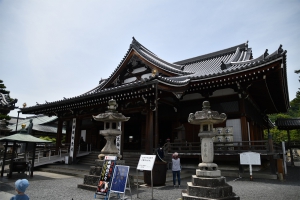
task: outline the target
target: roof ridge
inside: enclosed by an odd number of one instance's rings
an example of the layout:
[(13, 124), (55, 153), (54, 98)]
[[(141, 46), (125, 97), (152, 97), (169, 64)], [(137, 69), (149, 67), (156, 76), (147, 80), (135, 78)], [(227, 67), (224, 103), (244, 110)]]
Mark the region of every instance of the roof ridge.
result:
[(207, 60), (207, 59), (211, 58), (224, 54), (228, 54), (234, 52), (236, 52), (237, 48), (243, 49), (247, 49), (248, 47), (248, 41), (245, 43), (244, 43), (228, 48), (221, 50), (206, 54), (198, 56), (183, 60), (175, 62), (173, 63), (175, 64), (179, 64), (184, 65), (196, 62), (203, 60)]

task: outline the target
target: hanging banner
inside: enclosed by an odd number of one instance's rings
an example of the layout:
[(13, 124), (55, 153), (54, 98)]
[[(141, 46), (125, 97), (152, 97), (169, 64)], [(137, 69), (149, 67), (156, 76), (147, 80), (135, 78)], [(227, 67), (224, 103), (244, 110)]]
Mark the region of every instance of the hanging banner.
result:
[(126, 185), (128, 179), (129, 167), (130, 166), (116, 165), (113, 176), (111, 187), (111, 192), (121, 193), (125, 193)]
[[(120, 150), (121, 152), (121, 135), (117, 136), (116, 137), (116, 147), (118, 151), (119, 156), (121, 154)], [(117, 128), (120, 132), (121, 131), (121, 127), (122, 123), (120, 122), (118, 122), (118, 124)]]
[(72, 128), (71, 137), (70, 151), (69, 155), (72, 159), (74, 155), (74, 147), (75, 137), (76, 123), (76, 118), (73, 118)]
[(100, 195), (107, 195), (108, 192), (110, 187), (113, 174), (114, 169), (116, 162), (116, 160), (105, 160), (103, 164), (100, 176), (100, 179), (98, 183), (97, 189), (95, 194)]

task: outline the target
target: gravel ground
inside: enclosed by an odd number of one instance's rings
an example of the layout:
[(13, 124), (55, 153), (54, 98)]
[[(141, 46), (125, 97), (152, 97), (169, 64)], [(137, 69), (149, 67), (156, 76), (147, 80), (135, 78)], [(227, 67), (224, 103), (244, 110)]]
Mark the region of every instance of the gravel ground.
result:
[[(250, 200), (254, 199), (267, 200), (282, 200), (286, 199), (291, 200), (300, 200), (300, 167), (288, 167), (288, 175), (286, 176), (284, 181), (272, 180), (256, 179), (252, 181), (244, 178), (239, 179), (227, 178), (227, 183), (233, 186), (233, 190), (241, 199)], [(30, 185), (25, 193), (33, 200), (90, 200), (94, 199), (94, 192), (76, 188), (78, 184), (83, 183), (83, 178), (75, 177), (44, 172), (35, 172), (34, 178), (28, 178)], [(191, 178), (182, 179), (182, 184), (181, 188), (175, 188), (171, 185), (167, 185), (163, 187), (158, 187), (153, 189), (153, 199), (158, 200), (178, 200), (181, 196), (181, 191), (187, 188), (185, 183), (190, 182)], [(13, 179), (7, 179), (6, 177), (0, 178), (0, 199), (2, 200), (9, 199), (8, 196), (13, 196), (15, 194), (14, 187), (14, 182), (18, 179), (25, 175), (14, 174)], [(152, 199), (152, 189), (148, 187), (139, 187), (138, 194), (139, 192), (139, 198), (137, 198), (137, 191), (136, 186), (132, 186), (131, 189), (132, 195), (132, 199)], [(129, 191), (126, 191), (126, 196), (130, 196)], [(97, 196), (97, 199), (104, 199), (100, 196)]]

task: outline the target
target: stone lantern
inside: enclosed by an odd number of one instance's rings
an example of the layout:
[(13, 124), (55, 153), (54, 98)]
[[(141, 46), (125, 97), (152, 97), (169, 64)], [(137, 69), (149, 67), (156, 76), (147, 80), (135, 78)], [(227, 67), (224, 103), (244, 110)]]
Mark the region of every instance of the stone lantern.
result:
[(200, 128), (198, 136), (202, 139), (201, 142), (201, 151), (202, 163), (198, 164), (199, 169), (196, 169), (196, 175), (192, 175), (192, 182), (187, 183), (189, 189), (182, 191), (182, 200), (197, 199), (194, 197), (201, 197), (199, 199), (231, 199), (237, 200), (240, 198), (232, 192), (232, 186), (228, 185), (225, 178), (221, 176), (221, 172), (218, 168), (217, 164), (213, 163), (214, 156), (214, 152), (213, 137), (217, 134), (213, 129), (213, 125), (221, 123), (225, 121), (227, 117), (225, 113), (220, 114), (216, 111), (210, 111), (210, 104), (208, 101), (204, 101), (202, 111), (197, 111), (195, 114), (191, 113), (188, 118), (188, 122), (192, 124), (200, 125)]
[(218, 124), (224, 122), (227, 118), (226, 114), (222, 113), (223, 114), (220, 114), (216, 111), (211, 111), (210, 108), (210, 104), (207, 100), (203, 102), (203, 107), (202, 111), (197, 111), (194, 115), (192, 112), (189, 116), (188, 121), (191, 125), (192, 124), (200, 125), (200, 128), (198, 136), (202, 139), (201, 142), (201, 155), (202, 161), (203, 162), (198, 165), (200, 169), (196, 171), (196, 175), (199, 176), (207, 175), (212, 176), (220, 176), (221, 174), (218, 168), (217, 164), (213, 163), (214, 155), (214, 146), (212, 138), (217, 134), (213, 130), (213, 126), (214, 124)]
[(101, 149), (101, 154), (97, 155), (100, 160), (103, 160), (105, 156), (117, 156), (118, 160), (122, 157), (119, 153), (119, 152), (115, 144), (114, 143), (114, 139), (115, 141), (116, 137), (122, 134), (122, 131), (117, 129), (118, 126), (117, 126), (119, 122), (129, 121), (130, 117), (126, 117), (122, 114), (117, 112), (116, 109), (118, 105), (114, 99), (110, 99), (108, 103), (108, 110), (104, 113), (102, 113), (96, 116), (93, 116), (94, 120), (99, 121), (103, 121), (104, 123), (104, 130), (99, 131), (101, 135), (103, 135), (106, 140), (106, 144), (102, 150)]

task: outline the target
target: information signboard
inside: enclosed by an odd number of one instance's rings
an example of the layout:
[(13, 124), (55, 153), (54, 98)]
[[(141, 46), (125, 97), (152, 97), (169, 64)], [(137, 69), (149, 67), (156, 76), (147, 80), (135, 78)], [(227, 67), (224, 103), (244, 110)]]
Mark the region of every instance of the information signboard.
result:
[(117, 165), (116, 164), (114, 171), (111, 187), (111, 192), (121, 193), (125, 193), (127, 180), (128, 180), (129, 166)]
[(152, 171), (155, 159), (156, 159), (156, 155), (141, 155), (138, 163), (137, 169), (140, 170), (145, 170)]
[(240, 154), (240, 164), (243, 165), (261, 165), (261, 163), (260, 154), (255, 152), (245, 152)]

